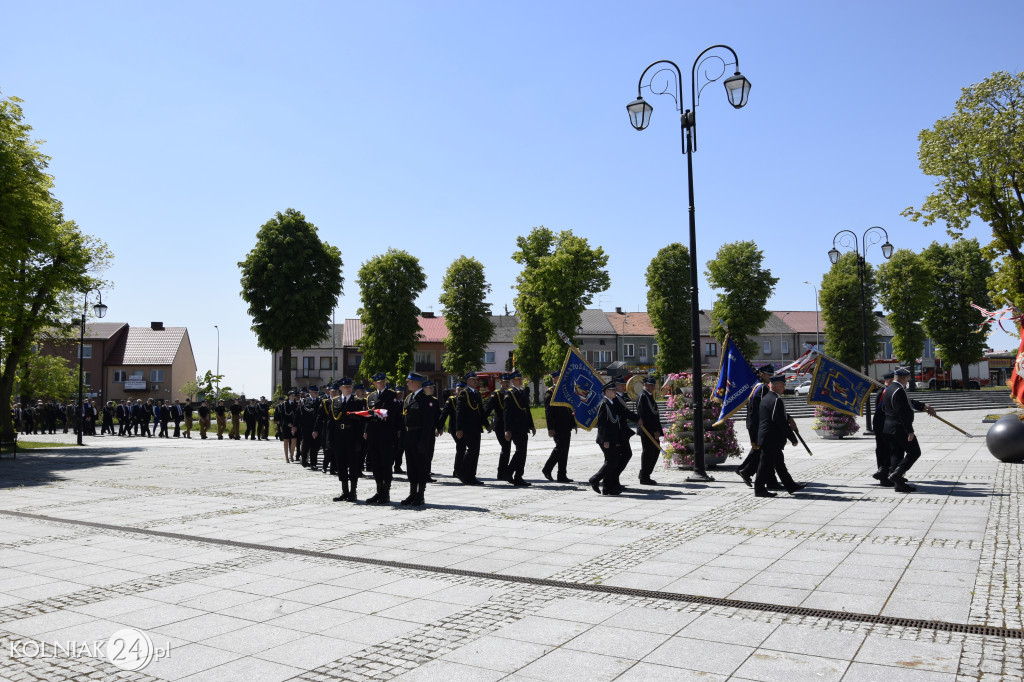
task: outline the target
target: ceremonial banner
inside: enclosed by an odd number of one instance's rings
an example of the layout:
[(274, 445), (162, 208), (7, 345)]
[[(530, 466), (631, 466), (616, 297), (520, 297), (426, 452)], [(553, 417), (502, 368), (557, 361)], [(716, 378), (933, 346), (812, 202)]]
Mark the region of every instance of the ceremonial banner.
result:
[[(1019, 406), (1024, 407), (1024, 333), (1022, 333), (1022, 340), (1008, 383), (1013, 398)], [(1024, 332), (1024, 327), (1020, 327), (1021, 331)]]
[(858, 416), (862, 413), (863, 404), (877, 383), (868, 377), (821, 353), (814, 372), (807, 400), (808, 404), (822, 405), (853, 416)]
[(747, 402), (759, 380), (756, 372), (743, 356), (731, 337), (727, 334), (723, 348), (723, 354), (719, 372), (719, 377), (713, 398), (722, 404), (720, 418), (713, 426), (720, 425)]
[(604, 382), (575, 347), (570, 347), (557, 382), (554, 387), (551, 400), (552, 405), (570, 407), (574, 412), (576, 420), (584, 429), (591, 430), (596, 422), (599, 408), (603, 399), (602, 387)]

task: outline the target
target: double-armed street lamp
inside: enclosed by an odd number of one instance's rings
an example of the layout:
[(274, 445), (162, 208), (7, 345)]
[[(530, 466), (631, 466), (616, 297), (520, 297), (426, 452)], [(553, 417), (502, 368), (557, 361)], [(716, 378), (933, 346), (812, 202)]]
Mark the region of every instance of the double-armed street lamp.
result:
[[(79, 358), (78, 404), (77, 408), (78, 414), (77, 445), (83, 445), (84, 420), (84, 340), (88, 307), (88, 297), (89, 291), (86, 290), (83, 303), (83, 313), (81, 319)], [(108, 307), (102, 301), (102, 294), (97, 290), (99, 302), (93, 306), (93, 311), (97, 318), (105, 317)]]
[[(863, 233), (859, 243), (856, 234), (850, 230), (842, 230), (834, 235), (833, 242), (833, 248), (829, 250), (828, 255), (830, 260), (833, 265), (838, 263), (841, 253), (836, 247), (838, 239), (838, 244), (848, 248), (852, 245), (854, 251), (857, 255), (857, 260), (860, 289), (862, 320), (862, 345), (864, 374), (869, 376), (869, 358), (866, 321), (867, 313), (865, 294), (866, 252), (870, 245), (876, 244), (884, 238), (884, 242), (880, 247), (883, 257), (888, 260), (892, 256), (894, 249), (893, 245), (889, 242), (887, 231), (879, 226), (872, 226)], [(870, 411), (866, 409), (865, 414), (866, 425), (865, 434), (872, 434), (871, 417)]]
[[(702, 91), (707, 85), (722, 78), (731, 64), (735, 66), (735, 73), (723, 81), (730, 104), (738, 110), (747, 104), (751, 83), (739, 72), (738, 57), (731, 47), (724, 45), (713, 45), (700, 53), (694, 61), (691, 71), (691, 110), (684, 107), (682, 71), (673, 61), (659, 60), (649, 65), (639, 77), (637, 98), (626, 106), (631, 123), (636, 130), (643, 131), (649, 124), (653, 107), (643, 99), (642, 92), (645, 87), (654, 95), (668, 94), (675, 102), (676, 109), (681, 115), (682, 152), (686, 154), (689, 203), (689, 244), (694, 415), (693, 475), (687, 480), (702, 481), (712, 480), (705, 471), (705, 462), (699, 316), (698, 273), (692, 154), (697, 149), (695, 112)], [(655, 85), (654, 80), (665, 73), (665, 80)], [(730, 54), (732, 61), (726, 61)]]

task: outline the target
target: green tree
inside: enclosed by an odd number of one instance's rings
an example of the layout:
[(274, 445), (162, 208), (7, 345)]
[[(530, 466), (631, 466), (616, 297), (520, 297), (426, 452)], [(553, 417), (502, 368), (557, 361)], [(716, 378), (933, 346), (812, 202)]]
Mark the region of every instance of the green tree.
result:
[(934, 288), (931, 293), (931, 303), (925, 310), (924, 327), (936, 345), (936, 353), (945, 365), (960, 365), (964, 387), (969, 386), (968, 365), (983, 359), (990, 325), (981, 326), (985, 318), (971, 304), (987, 308), (991, 306), (986, 283), (993, 273), (992, 265), (985, 256), (976, 239), (959, 239), (951, 245), (934, 242), (921, 254), (934, 276)]
[[(75, 223), (64, 218), (62, 204), (52, 195), (53, 179), (46, 171), (50, 159), (39, 150), (41, 143), (30, 138), (31, 127), (24, 122), (19, 98), (0, 99), (0, 262), (0, 405), (9, 405), (19, 369), (41, 329), (65, 326), (69, 319), (80, 319), (82, 304), (76, 294), (96, 289), (106, 284), (98, 276), (111, 260), (110, 251), (103, 242), (81, 232)], [(0, 409), (0, 434), (12, 433), (13, 427), (9, 409)]]
[[(860, 281), (858, 273), (858, 256), (856, 252), (849, 251), (840, 255), (839, 259), (822, 278), (819, 296), (821, 315), (827, 334), (824, 352), (851, 367), (863, 370), (862, 313)], [(865, 263), (864, 294), (869, 361), (875, 354), (870, 350), (877, 347), (879, 326), (878, 319), (873, 313), (877, 292), (874, 270), (870, 263)]]
[(224, 378), (224, 375), (215, 375), (211, 370), (207, 370), (204, 376), (196, 376), (197, 394), (209, 398), (218, 397), (218, 393), (225, 391), (232, 392), (231, 386), (220, 386)]
[(381, 370), (394, 379), (399, 377), (411, 364), (420, 334), (419, 311), (416, 301), (420, 293), (426, 289), (426, 276), (417, 258), (405, 251), (389, 248), (385, 254), (376, 256), (363, 263), (358, 273), (361, 306), (357, 311), (364, 328), (358, 345), (362, 356), (359, 372), (366, 378)]
[(282, 351), (282, 383), (286, 391), (291, 388), (290, 364), (292, 348), (309, 348), (327, 337), (331, 313), (343, 288), (342, 258), (339, 250), (319, 238), (316, 227), (299, 212), (290, 208), (263, 224), (258, 232), (255, 246), (238, 266), (241, 270), (242, 299), (247, 303), (258, 346), (272, 352)]
[(536, 377), (543, 373), (545, 369), (542, 357), (542, 350), (546, 340), (546, 335), (541, 303), (534, 294), (533, 282), (544, 257), (550, 254), (555, 238), (553, 231), (541, 226), (532, 229), (528, 235), (516, 237), (519, 250), (513, 253), (512, 259), (523, 266), (516, 280), (517, 292), (514, 303), (519, 320), (514, 342), (515, 348), (513, 365), (527, 377)]
[[(521, 237), (516, 240), (520, 250), (513, 254), (513, 260), (524, 265), (516, 303), (530, 297), (540, 316), (544, 333), (544, 343), (540, 350), (541, 371), (561, 367), (567, 349), (558, 332), (562, 331), (571, 338), (579, 328), (583, 311), (592, 303), (593, 295), (608, 288), (610, 279), (606, 269), (608, 257), (600, 246), (592, 249), (587, 239), (577, 236), (570, 230), (561, 231), (555, 236), (542, 226), (533, 230), (539, 231), (535, 240)], [(533, 248), (545, 243), (549, 246), (546, 252)], [(539, 372), (535, 371), (532, 376), (537, 377)]]
[(916, 359), (922, 352), (926, 338), (922, 320), (932, 301), (931, 297), (934, 289), (934, 278), (928, 263), (919, 254), (907, 249), (900, 249), (895, 251), (889, 261), (878, 267), (879, 302), (888, 312), (887, 319), (893, 331), (892, 344), (894, 355), (904, 363), (912, 367)]
[(1024, 72), (1014, 74), (999, 70), (983, 81), (963, 89), (953, 114), (936, 122), (933, 128), (921, 131), (918, 156), (923, 173), (939, 178), (919, 211), (910, 206), (902, 214), (927, 225), (943, 221), (951, 237), (958, 238), (967, 231), (972, 220), (979, 219), (991, 227), (993, 239), (983, 249), (984, 256), (997, 264), (997, 273), (988, 283), (996, 305), (1010, 304), (1024, 310), (1024, 139)]
[(18, 383), (19, 393), (24, 397), (67, 399), (77, 392), (78, 384), (77, 368), (73, 368), (64, 357), (53, 355), (42, 355), (37, 352), (30, 352), (24, 360)]
[(491, 287), (486, 281), (483, 264), (475, 258), (462, 256), (450, 265), (443, 280), (440, 301), (448, 333), (445, 343), (446, 351), (442, 359), (442, 365), (445, 372), (461, 376), (480, 367), (484, 354), (493, 334), (494, 326), (490, 319), (490, 304), (483, 299), (491, 292)]
[(189, 398), (194, 399), (199, 393), (199, 385), (196, 380), (192, 380), (190, 379), (183, 384), (179, 389), (180, 392)]
[(771, 271), (763, 267), (763, 253), (753, 241), (739, 241), (722, 245), (713, 260), (707, 262), (706, 277), (712, 288), (721, 290), (713, 304), (711, 333), (720, 343), (724, 342), (727, 330), (745, 358), (753, 358), (758, 352), (756, 337), (772, 313), (765, 307), (779, 279), (772, 276)]
[(662, 374), (681, 372), (692, 367), (691, 338), (692, 331), (691, 320), (689, 251), (687, 247), (677, 242), (668, 245), (659, 250), (646, 269), (647, 299), (647, 308), (652, 324), (656, 330), (656, 340), (659, 352), (655, 359), (657, 371)]

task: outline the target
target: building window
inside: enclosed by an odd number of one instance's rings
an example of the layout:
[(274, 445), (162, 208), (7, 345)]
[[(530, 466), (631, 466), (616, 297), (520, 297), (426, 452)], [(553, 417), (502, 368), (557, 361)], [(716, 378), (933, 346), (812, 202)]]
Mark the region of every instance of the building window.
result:
[(789, 349), (788, 342), (787, 340), (782, 340), (780, 341), (781, 347), (781, 352), (783, 356), (789, 353)]
[(711, 357), (717, 356), (717, 343), (709, 342), (711, 343), (706, 343), (706, 348), (705, 355)]
[(605, 345), (605, 339), (600, 339), (599, 341), (599, 345)]
[(337, 370), (337, 356), (333, 357), (320, 357), (320, 370)]
[(659, 345), (657, 344), (653, 344), (652, 347), (652, 356), (656, 358), (659, 353)]
[(113, 383), (121, 383), (126, 382), (128, 378), (126, 370), (113, 370)]
[(92, 348), (91, 344), (81, 344), (79, 350), (79, 357), (86, 359), (92, 359)]
[(302, 374), (303, 377), (310, 377), (311, 372), (315, 371), (315, 358), (306, 356), (303, 357)]
[(767, 356), (771, 354), (772, 350), (771, 349), (771, 341), (763, 341), (763, 355)]
[(613, 355), (611, 351), (597, 351), (593, 353), (597, 363), (608, 363), (612, 362), (612, 355)]
[(647, 345), (640, 345), (638, 348), (638, 356), (640, 360), (647, 360)]
[(362, 359), (362, 354), (352, 354), (348, 356), (348, 366), (351, 367), (358, 368), (361, 363)]
[[(296, 356), (290, 356), (290, 370), (297, 370), (297, 360), (298, 360)], [(283, 356), (278, 358), (278, 370), (281, 371), (283, 364)]]
[(83, 374), (83, 383), (85, 387), (91, 387), (91, 372), (85, 371)]
[(487, 365), (495, 363), (495, 352), (488, 351), (484, 353), (483, 364)]
[(635, 349), (634, 344), (623, 344), (623, 358), (630, 358), (634, 357)]
[(150, 382), (155, 383), (162, 383), (164, 380), (164, 370), (154, 370), (156, 369), (150, 371)]
[(417, 371), (435, 371), (434, 358), (434, 353), (431, 351), (419, 351), (414, 354), (415, 367)]

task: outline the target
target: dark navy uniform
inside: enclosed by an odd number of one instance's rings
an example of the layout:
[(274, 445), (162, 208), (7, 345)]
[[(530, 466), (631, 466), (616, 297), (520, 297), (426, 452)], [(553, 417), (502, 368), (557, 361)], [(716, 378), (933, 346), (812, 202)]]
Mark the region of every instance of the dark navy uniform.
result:
[[(449, 395), (442, 408), (436, 422), (436, 430), (449, 433), (455, 442), (456, 448), (452, 476), (459, 477), (465, 453), (465, 441), (457, 435), (458, 430), (457, 421), (457, 408), (459, 393)], [(461, 388), (463, 383), (459, 382), (456, 388)]]
[[(635, 406), (635, 410), (638, 417), (638, 425), (643, 427), (646, 433), (641, 433), (641, 440), (642, 450), (639, 483), (646, 485), (655, 485), (656, 483), (651, 476), (660, 454), (660, 446), (649, 438), (660, 439), (663, 435), (663, 430), (657, 405), (653, 393), (643, 389), (638, 397)], [(655, 386), (655, 380), (651, 377), (645, 377), (644, 386)]]
[[(393, 469), (398, 426), (401, 419), (402, 406), (392, 389), (386, 387), (369, 394), (367, 398), (367, 410), (386, 410), (387, 418), (374, 415), (369, 417), (364, 430), (365, 445), (367, 449), (367, 460), (373, 474), (377, 488), (377, 494), (366, 501), (371, 504), (385, 504), (390, 502), (390, 489), (393, 478)], [(387, 377), (382, 372), (373, 376), (376, 382)]]
[[(530, 409), (528, 390), (514, 386), (508, 390), (504, 400), (504, 428), (512, 443), (516, 448), (509, 462), (508, 476), (505, 480), (516, 486), (530, 486), (523, 478), (527, 455), (528, 434), (536, 433)], [(514, 372), (513, 378), (521, 377), (520, 373)]]
[[(906, 481), (905, 474), (921, 456), (920, 444), (914, 435), (913, 423), (915, 411), (922, 411), (928, 408), (926, 404), (909, 398), (904, 386), (899, 381), (895, 381), (886, 388), (882, 400), (884, 419), (883, 431), (889, 437), (890, 457), (890, 467), (889, 476), (897, 492), (911, 492), (917, 489)], [(909, 371), (901, 369), (896, 371), (898, 377), (909, 376)]]
[[(492, 430), (496, 435), (500, 448), (497, 476), (498, 480), (507, 480), (511, 448), (511, 441), (506, 438), (504, 420), (504, 405), (507, 395), (507, 388), (495, 387), (488, 399), (485, 416), (494, 415), (492, 421)], [(508, 374), (501, 374), (501, 381), (508, 381)]]
[[(792, 494), (803, 487), (792, 479), (785, 464), (783, 453), (786, 441), (796, 444), (797, 438), (791, 427), (782, 397), (770, 390), (762, 399), (759, 406), (759, 419), (758, 436), (756, 442), (760, 451), (760, 459), (754, 486), (756, 495), (760, 497), (771, 497), (776, 494), (768, 492), (766, 486), (769, 480), (769, 474), (773, 470), (784, 487)], [(772, 383), (779, 381), (784, 385), (785, 377), (772, 377)]]
[[(545, 416), (548, 430), (554, 441), (554, 447), (548, 459), (543, 467), (542, 472), (548, 480), (552, 480), (552, 473), (557, 465), (557, 481), (569, 483), (573, 482), (567, 475), (567, 464), (571, 433), (578, 428), (573, 410), (569, 407), (551, 404), (554, 389), (554, 385), (546, 391), (544, 396)], [(556, 383), (560, 372), (553, 372), (552, 376)]]
[[(626, 440), (625, 431), (628, 427), (615, 404), (616, 399), (609, 398), (606, 393), (598, 410), (596, 441), (602, 452), (605, 461), (596, 474), (589, 479), (590, 486), (599, 494), (610, 495), (619, 495), (623, 491), (618, 477), (621, 470), (620, 454), (621, 444)], [(609, 392), (615, 388), (614, 381), (604, 385), (604, 390)], [(601, 487), (603, 482), (603, 492)]]
[[(459, 395), (456, 404), (455, 422), (464, 450), (461, 466), (457, 465), (455, 475), (465, 484), (476, 485), (480, 483), (477, 478), (477, 473), (482, 433), (487, 426), (483, 401), (479, 392), (474, 388), (467, 386)], [(475, 377), (475, 373), (471, 373), (466, 376), (466, 380)]]

